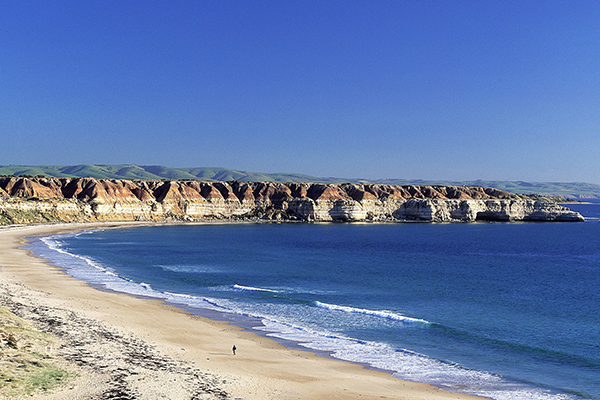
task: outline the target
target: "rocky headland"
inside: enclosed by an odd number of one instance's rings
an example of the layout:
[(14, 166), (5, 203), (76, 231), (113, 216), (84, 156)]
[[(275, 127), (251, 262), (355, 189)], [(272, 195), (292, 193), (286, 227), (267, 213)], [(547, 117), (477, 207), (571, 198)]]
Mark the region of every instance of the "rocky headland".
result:
[(438, 186), (359, 184), (285, 183), (271, 182), (208, 182), (193, 180), (127, 180), (84, 178), (61, 178), (0, 176), (0, 224), (56, 222), (133, 221), (198, 221), (211, 219), (287, 221), (399, 221), (458, 222), (487, 221), (583, 221), (582, 215), (551, 201), (540, 200), (496, 189), (477, 186)]

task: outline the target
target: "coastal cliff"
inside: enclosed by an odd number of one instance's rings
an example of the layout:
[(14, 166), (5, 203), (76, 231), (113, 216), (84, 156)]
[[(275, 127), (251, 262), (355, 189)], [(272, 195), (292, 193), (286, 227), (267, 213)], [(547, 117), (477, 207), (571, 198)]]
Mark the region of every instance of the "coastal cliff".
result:
[(420, 221), (439, 222), (506, 221), (584, 221), (581, 215), (553, 202), (542, 201), (496, 189), (477, 186), (425, 186), (409, 185), (290, 183), (262, 182), (207, 182), (192, 180), (179, 181), (159, 180), (114, 180), (110, 179), (25, 177), (6, 176), (0, 178), (0, 224), (52, 222), (121, 221), (192, 221), (208, 219), (315, 221)]

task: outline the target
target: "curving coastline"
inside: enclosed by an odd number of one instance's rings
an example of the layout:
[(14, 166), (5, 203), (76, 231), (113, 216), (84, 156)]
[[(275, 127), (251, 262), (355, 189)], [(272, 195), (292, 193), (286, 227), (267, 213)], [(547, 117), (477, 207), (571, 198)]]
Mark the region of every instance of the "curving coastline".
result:
[[(71, 277), (58, 268), (33, 255), (23, 247), (27, 237), (48, 235), (88, 229), (129, 226), (133, 223), (96, 223), (84, 224), (41, 225), (0, 229), (0, 305), (32, 324), (40, 331), (55, 336), (58, 343), (46, 358), (57, 361), (72, 374), (66, 384), (48, 392), (36, 392), (26, 398), (41, 399), (156, 399), (160, 398), (181, 399), (341, 399), (354, 398), (377, 399), (383, 398), (432, 400), (476, 398), (471, 396), (444, 391), (429, 385), (402, 381), (384, 372), (370, 370), (356, 364), (320, 357), (310, 352), (287, 348), (269, 339), (225, 323), (195, 316), (156, 300), (144, 299), (118, 293), (101, 291)], [(231, 343), (237, 344), (238, 353), (235, 357), (231, 354)]]
[(9, 176), (0, 178), (0, 223), (126, 221), (200, 221), (210, 219), (226, 219), (256, 221), (387, 221), (462, 222), (485, 221), (583, 221), (582, 215), (551, 201), (538, 200), (496, 189), (477, 186), (423, 186), (407, 185), (290, 183), (262, 182), (218, 182), (139, 180), (112, 180), (88, 178), (34, 178)]

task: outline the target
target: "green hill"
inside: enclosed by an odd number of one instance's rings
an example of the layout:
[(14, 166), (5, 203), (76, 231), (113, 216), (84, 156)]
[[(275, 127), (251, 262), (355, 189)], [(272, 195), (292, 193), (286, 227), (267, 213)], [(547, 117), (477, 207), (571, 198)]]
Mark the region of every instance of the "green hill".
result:
[(63, 177), (90, 177), (108, 179), (160, 179), (183, 180), (226, 181), (236, 180), (241, 181), (302, 182), (341, 183), (345, 182), (358, 183), (373, 183), (403, 185), (476, 185), (496, 188), (519, 194), (541, 194), (581, 200), (600, 200), (600, 185), (587, 183), (573, 182), (569, 183), (555, 182), (492, 181), (483, 180), (471, 181), (416, 180), (396, 179), (374, 180), (316, 177), (302, 174), (284, 173), (262, 173), (236, 170), (218, 167), (180, 168), (171, 168), (162, 166), (126, 165), (102, 165), (48, 166), (6, 165), (0, 167), (0, 175), (17, 175)]
[(87, 165), (65, 166), (36, 166), (11, 165), (7, 166), (0, 166), (0, 175), (24, 175), (35, 176), (42, 175), (52, 177), (90, 177), (108, 179), (162, 179), (183, 180), (188, 179), (212, 181), (229, 181), (233, 180), (244, 181), (305, 182), (328, 182), (332, 183), (345, 182), (350, 180), (327, 178), (320, 178), (301, 174), (279, 173), (260, 173), (215, 167), (183, 168), (171, 168), (162, 166), (118, 165)]

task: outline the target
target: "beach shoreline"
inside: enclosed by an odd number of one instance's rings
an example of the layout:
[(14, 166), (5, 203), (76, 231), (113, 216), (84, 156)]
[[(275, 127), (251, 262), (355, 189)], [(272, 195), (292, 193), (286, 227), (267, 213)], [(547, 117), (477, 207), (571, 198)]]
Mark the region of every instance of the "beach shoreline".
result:
[[(121, 398), (157, 399), (161, 398), (180, 399), (345, 399), (352, 398), (373, 399), (467, 399), (476, 397), (445, 391), (427, 384), (408, 382), (392, 377), (390, 373), (366, 368), (361, 365), (319, 356), (313, 352), (285, 346), (269, 338), (225, 322), (195, 315), (161, 301), (101, 290), (68, 276), (59, 266), (52, 265), (25, 249), (26, 238), (86, 230), (151, 225), (156, 223), (103, 223), (11, 226), (0, 229), (0, 284), (2, 305), (23, 318), (35, 321), (37, 329), (58, 336), (63, 344), (52, 354), (72, 367), (75, 376), (65, 385), (48, 393), (39, 393), (29, 399), (109, 399), (111, 393), (121, 393)], [(238, 353), (233, 355), (231, 349), (235, 343)]]

